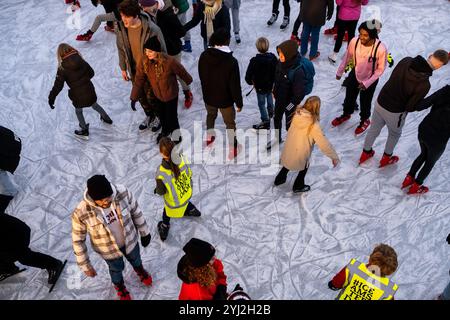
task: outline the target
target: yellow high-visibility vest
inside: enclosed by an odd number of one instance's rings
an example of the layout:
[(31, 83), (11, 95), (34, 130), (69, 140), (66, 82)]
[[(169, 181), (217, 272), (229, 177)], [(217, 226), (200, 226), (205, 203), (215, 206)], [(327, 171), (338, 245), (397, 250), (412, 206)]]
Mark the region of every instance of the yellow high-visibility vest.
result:
[(179, 218), (183, 217), (189, 201), (192, 195), (192, 189), (191, 180), (192, 172), (189, 166), (185, 161), (183, 156), (180, 155), (181, 164), (179, 164), (180, 174), (177, 180), (174, 174), (171, 170), (167, 169), (160, 165), (157, 175), (157, 179), (161, 180), (164, 184), (167, 191), (164, 196), (166, 215), (171, 218)]
[(392, 300), (398, 288), (398, 286), (387, 277), (381, 277), (374, 274), (369, 270), (367, 268), (365, 264), (360, 262), (355, 259), (352, 259), (346, 268), (346, 280), (343, 288), (336, 299), (339, 300)]

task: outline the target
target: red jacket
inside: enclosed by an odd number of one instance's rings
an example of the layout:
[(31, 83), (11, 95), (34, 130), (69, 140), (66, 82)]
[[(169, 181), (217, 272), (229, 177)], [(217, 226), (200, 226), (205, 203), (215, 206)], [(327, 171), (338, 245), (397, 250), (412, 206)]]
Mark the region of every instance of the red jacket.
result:
[(223, 271), (223, 265), (221, 261), (217, 259), (214, 260), (213, 265), (217, 275), (217, 279), (215, 284), (209, 287), (203, 287), (197, 283), (189, 283), (183, 282), (181, 288), (179, 296), (179, 300), (212, 300), (215, 293), (218, 285), (227, 285), (226, 276)]

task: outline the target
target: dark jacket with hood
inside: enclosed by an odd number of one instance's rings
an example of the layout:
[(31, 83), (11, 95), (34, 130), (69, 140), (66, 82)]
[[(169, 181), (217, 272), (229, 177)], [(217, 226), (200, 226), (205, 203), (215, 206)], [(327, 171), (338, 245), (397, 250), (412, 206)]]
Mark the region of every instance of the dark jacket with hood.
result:
[(204, 102), (208, 105), (218, 108), (225, 108), (235, 105), (239, 108), (243, 107), (243, 102), (241, 89), (239, 65), (237, 60), (233, 57), (231, 51), (230, 53), (224, 52), (216, 48), (209, 48), (200, 55), (198, 64), (199, 76), (201, 83)]
[(298, 45), (293, 41), (288, 40), (284, 42), (277, 47), (285, 56), (285, 62), (278, 62), (275, 74), (275, 82), (273, 91), (275, 99), (276, 106), (284, 108), (291, 104), (295, 106), (301, 103), (305, 95), (304, 79), (305, 75), (302, 68), (297, 68), (293, 74), (291, 82), (288, 76), (290, 70), (296, 67), (300, 55), (298, 51)]
[(22, 144), (20, 138), (14, 134), (14, 132), (7, 128), (0, 125), (0, 170), (8, 171), (13, 174), (18, 166), (20, 161), (20, 156)]
[(450, 85), (446, 85), (446, 86), (437, 91), (425, 99), (421, 101), (417, 107), (418, 111), (423, 110), (429, 107), (432, 107), (430, 112), (419, 125), (419, 140), (425, 141), (428, 146), (433, 147), (439, 150), (444, 150), (450, 138)]
[(20, 257), (22, 252), (23, 252), (29, 247), (31, 230), (30, 230), (29, 226), (22, 221), (16, 218), (5, 213), (0, 213), (0, 257), (12, 261), (17, 261)]
[(334, 0), (302, 0), (301, 2), (300, 13), (301, 21), (309, 24), (314, 27), (320, 27), (325, 25), (326, 20), (330, 20), (333, 15), (334, 7)]
[(61, 66), (58, 68), (56, 78), (52, 89), (48, 97), (50, 105), (54, 104), (56, 97), (63, 88), (66, 81), (69, 87), (68, 95), (75, 108), (89, 107), (96, 103), (97, 99), (95, 89), (90, 79), (94, 77), (94, 71), (88, 63), (80, 56), (78, 52), (74, 51), (62, 58)]
[(183, 27), (178, 18), (175, 14), (172, 6), (168, 7), (167, 5), (159, 11), (158, 9), (155, 17), (150, 16), (156, 25), (160, 28), (164, 38), (166, 44), (167, 50), (168, 55), (173, 56), (178, 55), (181, 51), (182, 47), (182, 43), (181, 39), (186, 33)]
[(407, 57), (401, 60), (394, 69), (389, 79), (381, 90), (377, 100), (382, 107), (392, 113), (402, 113), (415, 111), (418, 103), (426, 96), (430, 89), (429, 77), (431, 77), (433, 70), (426, 60), (421, 56), (416, 56), (415, 58)]
[(246, 71), (245, 80), (249, 85), (253, 85), (258, 93), (270, 93), (273, 89), (275, 78), (275, 72), (278, 61), (276, 57), (273, 53), (265, 52), (267, 53), (258, 53), (255, 57), (251, 58), (250, 62)]
[[(198, 1), (198, 5), (193, 17), (191, 21), (187, 22), (184, 26), (186, 32), (198, 25), (201, 21), (201, 35), (203, 39), (207, 39), (207, 34), (204, 11), (205, 9), (205, 5), (202, 1)], [(231, 28), (229, 11), (225, 4), (222, 4), (222, 8), (218, 11), (213, 22), (213, 29), (216, 30), (220, 28), (223, 28), (229, 32)]]

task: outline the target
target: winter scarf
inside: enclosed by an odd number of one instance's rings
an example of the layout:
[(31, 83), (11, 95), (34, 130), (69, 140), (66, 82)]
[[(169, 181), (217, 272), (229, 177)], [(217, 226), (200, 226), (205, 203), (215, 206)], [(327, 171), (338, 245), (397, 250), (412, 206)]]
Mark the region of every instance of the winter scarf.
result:
[(214, 20), (217, 13), (222, 7), (222, 0), (203, 0), (201, 1), (205, 4), (204, 17), (204, 22), (206, 25), (207, 35), (207, 39), (209, 39), (214, 31), (213, 24), (213, 20)]

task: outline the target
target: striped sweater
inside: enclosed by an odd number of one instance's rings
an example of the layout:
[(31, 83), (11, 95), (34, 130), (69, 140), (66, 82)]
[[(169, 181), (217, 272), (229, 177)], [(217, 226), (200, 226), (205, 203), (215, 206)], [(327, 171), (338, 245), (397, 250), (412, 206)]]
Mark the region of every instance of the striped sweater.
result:
[[(72, 215), (72, 235), (73, 247), (77, 262), (80, 268), (84, 271), (92, 269), (85, 242), (87, 233), (89, 235), (93, 250), (100, 254), (104, 260), (108, 260), (115, 259), (123, 256), (111, 232), (105, 223), (102, 214), (102, 209), (98, 207), (85, 191), (84, 196), (84, 200), (77, 206)], [(148, 235), (150, 232), (141, 210), (139, 208), (137, 202), (129, 191), (124, 186), (118, 185), (112, 185), (114, 191), (114, 202), (120, 222), (124, 229), (126, 253), (130, 253), (138, 243), (138, 236), (137, 231), (139, 231), (141, 237)]]

